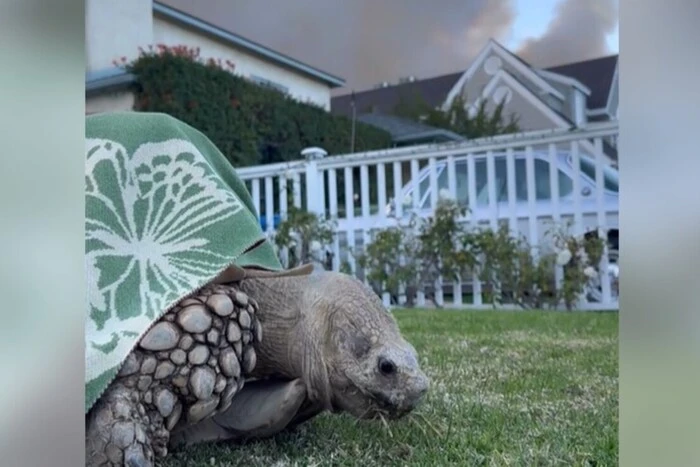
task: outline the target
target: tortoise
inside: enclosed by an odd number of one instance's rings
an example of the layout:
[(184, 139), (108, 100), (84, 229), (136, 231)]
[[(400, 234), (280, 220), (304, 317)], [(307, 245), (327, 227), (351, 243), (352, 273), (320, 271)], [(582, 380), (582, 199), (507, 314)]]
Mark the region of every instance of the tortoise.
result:
[(313, 272), (309, 265), (285, 271), (260, 227), (248, 191), (211, 140), (183, 122), (162, 114), (127, 112), (101, 115), (87, 118), (86, 211), (86, 264), (88, 291), (86, 330), (86, 465), (150, 466), (174, 447), (204, 442), (230, 442), (269, 437), (302, 424), (325, 411), (346, 412), (358, 418), (400, 418), (418, 407), (429, 387), (429, 379), (421, 369), (415, 348), (402, 337), (396, 322), (374, 291), (354, 277), (331, 271)]

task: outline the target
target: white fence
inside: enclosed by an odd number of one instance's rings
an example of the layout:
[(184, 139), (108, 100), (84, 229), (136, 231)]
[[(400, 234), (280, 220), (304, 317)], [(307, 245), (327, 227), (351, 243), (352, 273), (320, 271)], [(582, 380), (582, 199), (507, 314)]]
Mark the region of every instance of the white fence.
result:
[[(487, 225), (495, 229), (500, 222), (506, 221), (512, 231), (523, 233), (535, 248), (547, 241), (544, 234), (550, 224), (570, 223), (572, 235), (582, 235), (588, 231), (598, 229), (616, 239), (618, 228), (618, 184), (614, 161), (607, 154), (617, 141), (618, 129), (616, 122), (589, 124), (587, 129), (542, 131), (478, 139), (467, 142), (417, 146), (350, 154), (236, 169), (239, 175), (247, 184), (265, 230), (271, 235), (291, 204), (336, 220), (337, 234), (331, 248), (333, 269), (337, 271), (344, 261), (360, 278), (364, 276), (349, 252), (349, 245), (360, 249), (370, 240), (371, 230), (392, 225), (410, 209), (424, 216), (430, 214), (445, 191), (469, 209), (469, 214), (461, 220), (471, 225)], [(446, 307), (484, 307), (480, 280), (473, 276), (462, 283), (442, 284), (452, 290), (450, 302), (445, 300), (442, 288), (436, 292), (434, 300)], [(597, 298), (583, 300), (578, 309), (618, 309), (618, 303), (613, 280), (607, 272), (610, 261), (607, 248), (599, 268), (601, 272)], [(288, 199), (287, 183), (293, 183), (293, 199)], [(425, 295), (419, 291), (416, 303), (425, 305)], [(556, 276), (559, 283), (563, 271), (557, 270)]]

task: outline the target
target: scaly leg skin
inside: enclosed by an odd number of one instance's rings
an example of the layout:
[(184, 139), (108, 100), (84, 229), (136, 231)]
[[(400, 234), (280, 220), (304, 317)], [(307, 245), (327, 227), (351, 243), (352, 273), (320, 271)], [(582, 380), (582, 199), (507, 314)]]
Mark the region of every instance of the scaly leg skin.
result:
[(86, 450), (88, 465), (118, 465), (151, 466), (158, 459), (167, 455), (170, 433), (175, 427), (195, 424), (227, 409), (244, 384), (244, 375), (254, 368), (256, 360), (254, 343), (261, 339), (261, 328), (256, 316), (257, 303), (232, 287), (216, 285), (205, 288), (192, 298), (184, 299), (149, 330), (123, 364), (116, 378), (86, 418)]
[(137, 390), (128, 388), (121, 384), (113, 384), (105, 393), (95, 406), (88, 417), (86, 429), (86, 467), (110, 466), (153, 467), (155, 453), (162, 454), (167, 445), (169, 435), (164, 426), (163, 418), (153, 411), (148, 409), (142, 404)]
[(268, 438), (284, 430), (297, 415), (306, 398), (306, 387), (301, 379), (285, 380), (272, 379), (249, 382), (237, 393), (228, 409), (212, 417), (197, 424), (184, 427), (172, 433), (171, 446), (189, 445), (202, 442), (222, 441), (239, 442), (250, 439)]

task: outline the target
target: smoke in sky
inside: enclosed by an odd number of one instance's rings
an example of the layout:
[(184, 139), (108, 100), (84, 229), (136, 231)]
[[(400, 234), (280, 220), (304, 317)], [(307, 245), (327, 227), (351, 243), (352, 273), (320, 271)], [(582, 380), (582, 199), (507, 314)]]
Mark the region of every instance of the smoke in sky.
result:
[(516, 52), (521, 57), (535, 66), (546, 67), (575, 61), (591, 59), (609, 54), (606, 38), (615, 31), (618, 21), (618, 0), (562, 0), (556, 7), (555, 15), (544, 34), (537, 38), (532, 38), (525, 41)]
[[(361, 0), (212, 0), (193, 2), (186, 0), (164, 0), (163, 2), (328, 72), (345, 78), (347, 86), (339, 92), (346, 93), (351, 89), (363, 90), (383, 81), (395, 82), (401, 77), (413, 75), (419, 79), (464, 70), (491, 37), (505, 43), (511, 33), (515, 14), (514, 0), (395, 0), (391, 1)], [(563, 0), (555, 19), (544, 37), (528, 41), (522, 50), (527, 56), (540, 61), (568, 62), (584, 58), (605, 46), (605, 33), (616, 24), (616, 16), (607, 5), (611, 0)]]

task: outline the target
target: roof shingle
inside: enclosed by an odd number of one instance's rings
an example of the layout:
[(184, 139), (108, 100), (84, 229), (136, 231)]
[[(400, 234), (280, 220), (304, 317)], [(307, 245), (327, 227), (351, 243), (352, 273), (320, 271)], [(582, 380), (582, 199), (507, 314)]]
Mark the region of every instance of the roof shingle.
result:
[(591, 94), (587, 100), (587, 108), (592, 109), (602, 108), (607, 105), (608, 96), (611, 88), (614, 74), (618, 59), (618, 54), (605, 57), (566, 64), (548, 68), (546, 70), (552, 72), (571, 77), (579, 81), (591, 90)]
[[(392, 114), (397, 104), (404, 98), (410, 98), (418, 93), (430, 106), (438, 106), (443, 102), (447, 94), (464, 72), (458, 72), (431, 78), (355, 93), (355, 102), (357, 114), (372, 112), (377, 112), (385, 114)], [(332, 114), (351, 116), (352, 111), (351, 100), (353, 95), (347, 94), (331, 98), (331, 110)]]

